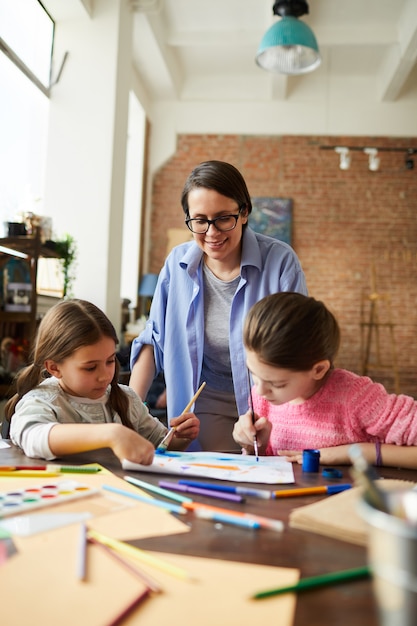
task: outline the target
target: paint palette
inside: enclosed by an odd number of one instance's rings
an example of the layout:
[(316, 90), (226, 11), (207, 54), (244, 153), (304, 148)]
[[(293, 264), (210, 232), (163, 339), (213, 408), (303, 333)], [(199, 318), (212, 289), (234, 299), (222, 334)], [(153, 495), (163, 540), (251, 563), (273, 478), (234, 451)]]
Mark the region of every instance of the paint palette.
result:
[(100, 492), (98, 490), (71, 480), (64, 480), (46, 484), (18, 489), (0, 493), (0, 519), (24, 513), (30, 512), (36, 509), (59, 504), (64, 504), (70, 501), (91, 496)]

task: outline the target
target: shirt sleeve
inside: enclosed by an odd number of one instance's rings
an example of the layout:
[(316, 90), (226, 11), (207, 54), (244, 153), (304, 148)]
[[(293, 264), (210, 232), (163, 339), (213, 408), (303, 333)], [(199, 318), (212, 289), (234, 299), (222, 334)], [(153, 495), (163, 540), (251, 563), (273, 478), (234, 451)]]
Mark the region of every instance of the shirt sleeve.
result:
[(417, 445), (417, 403), (415, 399), (403, 394), (397, 395), (388, 392), (382, 384), (373, 381), (367, 377), (357, 377), (351, 388), (351, 396), (350, 403), (352, 419), (356, 425), (357, 430), (363, 429), (367, 434), (383, 443), (401, 445)]
[(16, 410), (11, 420), (10, 433), (10, 437), (13, 443), (22, 449), (25, 455), (34, 458), (42, 458), (46, 460), (52, 460), (56, 458), (51, 451), (49, 447), (49, 432), (58, 422), (57, 417), (52, 407), (47, 403), (38, 398), (33, 398), (29, 396), (19, 401), (16, 407)]
[(152, 301), (150, 313), (144, 330), (132, 341), (130, 356), (130, 368), (133, 368), (144, 345), (153, 345), (156, 374), (164, 369), (163, 356), (163, 349), (165, 334), (165, 318), (167, 306), (167, 280), (168, 269), (167, 262), (161, 271)]

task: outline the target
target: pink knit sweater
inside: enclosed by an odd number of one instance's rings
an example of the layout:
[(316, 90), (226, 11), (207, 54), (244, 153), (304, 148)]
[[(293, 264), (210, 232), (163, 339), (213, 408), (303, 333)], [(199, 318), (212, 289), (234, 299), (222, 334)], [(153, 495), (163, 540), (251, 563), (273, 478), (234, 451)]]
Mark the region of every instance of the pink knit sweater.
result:
[(402, 445), (417, 445), (417, 402), (410, 396), (389, 394), (381, 384), (373, 382), (370, 378), (340, 369), (334, 369), (321, 389), (302, 404), (292, 404), (272, 405), (256, 393), (256, 387), (252, 388), (254, 411), (260, 416), (267, 417), (272, 424), (272, 431), (266, 454), (275, 455), (280, 450), (297, 450), (335, 446), (350, 443), (379, 441), (383, 443)]

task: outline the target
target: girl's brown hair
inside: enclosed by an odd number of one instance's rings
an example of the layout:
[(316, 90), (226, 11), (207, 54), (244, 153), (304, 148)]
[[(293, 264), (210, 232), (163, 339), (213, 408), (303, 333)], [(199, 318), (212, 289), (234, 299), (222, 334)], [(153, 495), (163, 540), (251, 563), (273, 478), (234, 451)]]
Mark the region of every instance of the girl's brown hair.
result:
[[(39, 326), (33, 349), (32, 363), (18, 372), (15, 382), (17, 392), (7, 403), (5, 409), (6, 418), (10, 420), (14, 412), (16, 404), (24, 395), (37, 386), (46, 378), (50, 376), (43, 365), (49, 360), (61, 363), (79, 348), (97, 343), (103, 337), (112, 338), (117, 345), (118, 339), (115, 329), (106, 315), (95, 305), (87, 301), (76, 299), (61, 301), (51, 308), (42, 319)], [(128, 413), (129, 404), (127, 395), (118, 384), (119, 368), (119, 363), (116, 357), (115, 373), (111, 383), (111, 389), (108, 401), (109, 407), (117, 413), (124, 425), (133, 428)]]
[(332, 367), (340, 345), (340, 331), (337, 321), (334, 316), (321, 301), (298, 293), (288, 292), (283, 292), (270, 295), (262, 299), (251, 308), (246, 318), (244, 326), (244, 344), (247, 349), (255, 352), (259, 359), (272, 366), (295, 371), (309, 371), (318, 361), (329, 360)]

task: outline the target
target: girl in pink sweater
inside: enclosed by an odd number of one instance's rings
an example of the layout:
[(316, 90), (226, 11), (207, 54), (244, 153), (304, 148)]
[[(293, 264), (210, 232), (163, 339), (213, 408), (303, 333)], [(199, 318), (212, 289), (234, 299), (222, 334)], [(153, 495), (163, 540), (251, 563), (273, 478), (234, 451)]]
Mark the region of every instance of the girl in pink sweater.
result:
[(233, 437), (248, 453), (253, 453), (253, 441), (256, 434), (260, 454), (286, 456), (290, 461), (302, 462), (302, 450), (309, 448), (320, 449), (320, 461), (323, 465), (350, 464), (349, 449), (354, 442), (360, 444), (364, 457), (372, 464), (417, 469), (417, 402), (410, 396), (389, 394), (381, 384), (343, 369), (335, 369), (333, 364), (340, 344), (340, 331), (336, 319), (322, 302), (298, 293), (284, 292), (265, 297), (251, 308), (245, 321), (244, 335), (247, 363), (255, 384), (251, 392), (254, 414), (250, 411), (241, 416), (234, 426)]

